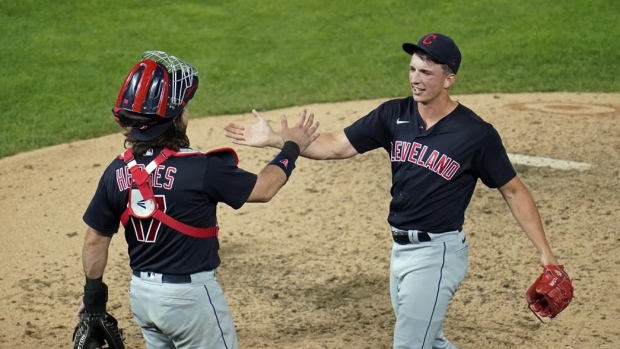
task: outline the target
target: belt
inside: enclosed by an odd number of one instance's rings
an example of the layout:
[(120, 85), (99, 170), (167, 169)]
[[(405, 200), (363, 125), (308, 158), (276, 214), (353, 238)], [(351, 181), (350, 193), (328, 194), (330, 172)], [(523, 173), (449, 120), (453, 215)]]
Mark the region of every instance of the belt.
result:
[[(184, 275), (164, 274), (160, 274), (161, 276), (162, 283), (181, 284), (188, 284), (192, 282), (191, 276), (189, 275)], [(141, 278), (141, 272), (139, 271), (135, 271), (134, 269), (133, 274), (135, 276)], [(149, 274), (152, 272), (147, 272), (145, 273)]]
[[(394, 228), (392, 228), (392, 233), (393, 241), (398, 244), (403, 245), (410, 244), (414, 242), (410, 239), (410, 232), (406, 230), (402, 230)], [(437, 232), (417, 231), (411, 231), (411, 235), (417, 235), (417, 242), (428, 242), (433, 240), (430, 234), (436, 237), (442, 234), (442, 232)], [(445, 233), (459, 231), (463, 231), (460, 227), (456, 229), (447, 231)], [(412, 238), (415, 239), (415, 237)]]
[[(392, 235), (394, 242), (399, 243), (397, 244), (403, 245), (410, 244), (411, 242), (409, 236), (409, 232), (407, 231), (392, 231)], [(426, 242), (431, 241), (431, 238), (428, 232), (420, 231), (416, 234), (418, 235), (418, 240), (421, 242)]]

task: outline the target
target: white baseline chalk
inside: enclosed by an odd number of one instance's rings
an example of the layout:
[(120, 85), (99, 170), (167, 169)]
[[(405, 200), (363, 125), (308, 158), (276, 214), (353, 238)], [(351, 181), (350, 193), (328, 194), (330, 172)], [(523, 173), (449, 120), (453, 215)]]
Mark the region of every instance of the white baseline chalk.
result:
[(539, 157), (530, 156), (518, 154), (508, 153), (509, 159), (515, 164), (519, 164), (528, 166), (545, 167), (549, 167), (557, 169), (568, 170), (576, 169), (579, 170), (585, 170), (589, 169), (592, 165), (587, 163), (564, 160), (555, 159), (551, 158)]

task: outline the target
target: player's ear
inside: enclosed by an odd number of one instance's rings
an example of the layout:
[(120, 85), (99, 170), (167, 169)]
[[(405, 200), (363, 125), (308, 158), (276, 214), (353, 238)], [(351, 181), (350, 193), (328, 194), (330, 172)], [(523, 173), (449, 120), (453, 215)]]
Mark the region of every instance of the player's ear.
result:
[(451, 73), (447, 75), (444, 80), (444, 88), (447, 89), (456, 81), (456, 75), (453, 73)]

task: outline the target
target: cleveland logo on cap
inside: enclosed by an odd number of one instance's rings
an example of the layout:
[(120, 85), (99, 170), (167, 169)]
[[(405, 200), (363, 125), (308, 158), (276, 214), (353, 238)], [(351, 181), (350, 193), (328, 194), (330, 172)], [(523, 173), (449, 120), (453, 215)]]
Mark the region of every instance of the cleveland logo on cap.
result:
[(432, 41), (437, 38), (437, 35), (433, 34), (428, 34), (422, 41), (422, 43), (426, 45), (430, 45), (434, 42)]
[(461, 60), (461, 55), (460, 51), (452, 39), (445, 35), (438, 33), (429, 33), (424, 36), (418, 41), (417, 45), (412, 43), (404, 43), (402, 47), (404, 51), (411, 55), (421, 51), (429, 55), (436, 63), (448, 65), (452, 71), (452, 72), (456, 74), (459, 68)]

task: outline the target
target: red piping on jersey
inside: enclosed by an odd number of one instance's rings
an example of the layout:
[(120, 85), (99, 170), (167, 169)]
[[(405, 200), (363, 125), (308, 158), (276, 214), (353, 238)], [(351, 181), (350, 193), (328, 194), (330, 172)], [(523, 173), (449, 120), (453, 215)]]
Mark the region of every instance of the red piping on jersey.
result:
[[(151, 218), (156, 220), (175, 230), (187, 235), (198, 238), (204, 238), (217, 237), (219, 229), (217, 225), (213, 227), (194, 227), (181, 222), (175, 219), (164, 212), (157, 206)], [(143, 198), (147, 200), (153, 198), (153, 193), (150, 180), (150, 172), (134, 164), (129, 166), (130, 171), (132, 175), (132, 180), (137, 186)], [(171, 156), (181, 156), (194, 155), (200, 152), (183, 153), (164, 148), (161, 152), (152, 162), (155, 166), (151, 167), (151, 171), (158, 167), (162, 163)], [(131, 216), (137, 219), (132, 213), (130, 208), (131, 202), (122, 214), (120, 220), (124, 228), (127, 224)], [(128, 149), (119, 156), (125, 163), (129, 163), (134, 160), (132, 149)], [(230, 148), (220, 148), (209, 152), (206, 154), (227, 151), (232, 151), (236, 162), (238, 162), (237, 154)]]

